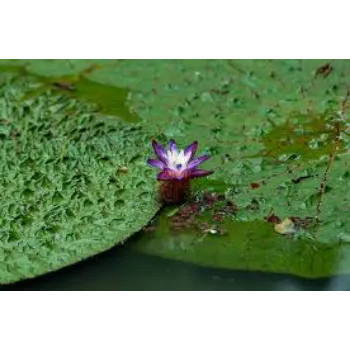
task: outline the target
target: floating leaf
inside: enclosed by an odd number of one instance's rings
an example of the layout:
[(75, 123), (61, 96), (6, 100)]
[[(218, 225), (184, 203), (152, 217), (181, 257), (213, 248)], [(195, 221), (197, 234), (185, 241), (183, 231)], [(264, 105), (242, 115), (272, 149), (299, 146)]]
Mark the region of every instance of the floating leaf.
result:
[[(148, 138), (141, 128), (135, 128), (90, 112), (90, 107), (83, 102), (54, 95), (48, 92), (30, 100), (17, 98), (31, 88), (24, 78), (3, 79), (0, 73), (0, 115), (19, 131), (15, 137), (8, 132), (0, 141), (0, 184), (2, 199), (0, 215), (3, 221), (0, 245), (0, 283), (7, 283), (36, 276), (71, 264), (103, 251), (124, 240), (147, 224), (159, 208), (156, 198), (153, 178), (144, 161), (147, 157), (148, 146)], [(117, 171), (126, 167), (128, 171)]]

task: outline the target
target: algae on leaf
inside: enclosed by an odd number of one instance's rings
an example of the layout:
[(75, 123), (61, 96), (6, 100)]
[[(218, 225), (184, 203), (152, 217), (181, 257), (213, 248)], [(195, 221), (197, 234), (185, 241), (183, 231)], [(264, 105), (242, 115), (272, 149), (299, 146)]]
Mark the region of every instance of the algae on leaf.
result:
[(48, 91), (35, 98), (25, 98), (36, 80), (29, 78), (15, 78), (8, 74), (0, 76), (0, 188), (1, 194), (0, 221), (0, 283), (8, 283), (36, 276), (71, 264), (103, 251), (124, 240), (144, 226), (158, 210), (153, 181), (149, 181), (153, 173), (145, 164), (149, 139), (140, 126), (128, 126), (112, 118), (100, 116), (87, 104), (65, 96), (53, 95)]

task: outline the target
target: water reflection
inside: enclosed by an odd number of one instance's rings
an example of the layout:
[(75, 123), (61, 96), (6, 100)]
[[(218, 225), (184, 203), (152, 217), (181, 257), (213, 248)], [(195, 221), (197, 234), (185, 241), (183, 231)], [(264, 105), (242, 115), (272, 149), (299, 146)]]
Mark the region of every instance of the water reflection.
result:
[(276, 274), (245, 272), (237, 272), (225, 270), (203, 268), (192, 264), (174, 261), (146, 255), (130, 250), (126, 247), (117, 247), (109, 251), (78, 264), (44, 276), (12, 285), (0, 287), (1, 290), (223, 290), (280, 290), (350, 290), (350, 276), (344, 276), (327, 279), (310, 280), (291, 276)]

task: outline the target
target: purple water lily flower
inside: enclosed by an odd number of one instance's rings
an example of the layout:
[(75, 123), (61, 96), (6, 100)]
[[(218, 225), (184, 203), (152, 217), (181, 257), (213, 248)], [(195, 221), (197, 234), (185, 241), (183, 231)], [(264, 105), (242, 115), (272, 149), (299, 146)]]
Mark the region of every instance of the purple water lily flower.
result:
[(159, 168), (161, 171), (156, 178), (160, 181), (172, 181), (176, 180), (178, 181), (207, 176), (214, 172), (210, 171), (198, 169), (199, 165), (211, 157), (208, 155), (204, 155), (194, 158), (195, 153), (198, 147), (198, 141), (194, 142), (183, 150), (179, 150), (175, 141), (171, 138), (169, 145), (169, 149), (167, 150), (161, 145), (154, 140), (151, 142), (158, 159), (148, 159), (147, 163), (153, 167)]

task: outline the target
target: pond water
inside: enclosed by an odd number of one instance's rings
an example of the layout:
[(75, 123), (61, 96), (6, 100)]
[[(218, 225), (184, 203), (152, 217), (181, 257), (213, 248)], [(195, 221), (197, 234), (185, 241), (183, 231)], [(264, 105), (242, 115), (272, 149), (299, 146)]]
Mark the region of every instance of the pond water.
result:
[(305, 279), (289, 275), (266, 273), (226, 270), (222, 269), (204, 268), (196, 265), (148, 255), (134, 251), (131, 246), (132, 242), (122, 246), (118, 246), (104, 253), (77, 264), (49, 274), (33, 279), (6, 286), (1, 286), (0, 290), (105, 290), (112, 290), (117, 291), (134, 290), (138, 291), (145, 290), (199, 290), (235, 291), (258, 290), (300, 290), (304, 291), (321, 290), (350, 290), (350, 276), (342, 276), (330, 278), (314, 279)]

